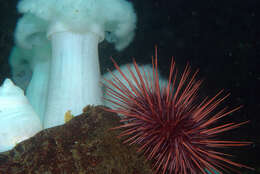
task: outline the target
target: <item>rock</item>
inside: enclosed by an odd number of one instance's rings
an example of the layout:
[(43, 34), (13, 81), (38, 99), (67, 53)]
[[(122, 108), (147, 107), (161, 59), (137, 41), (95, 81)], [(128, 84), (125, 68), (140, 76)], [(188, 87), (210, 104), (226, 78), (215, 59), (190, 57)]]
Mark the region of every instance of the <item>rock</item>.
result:
[(88, 106), (84, 109), (84, 113), (72, 119), (64, 125), (59, 126), (43, 130), (32, 137), (18, 144), (11, 150), (0, 154), (0, 174), (148, 174), (152, 173), (150, 165), (143, 159), (145, 159), (142, 154), (137, 154), (136, 147), (125, 145), (117, 137), (120, 131), (118, 130), (108, 130), (111, 128), (119, 125), (120, 118), (114, 114), (106, 111), (100, 106), (96, 107)]

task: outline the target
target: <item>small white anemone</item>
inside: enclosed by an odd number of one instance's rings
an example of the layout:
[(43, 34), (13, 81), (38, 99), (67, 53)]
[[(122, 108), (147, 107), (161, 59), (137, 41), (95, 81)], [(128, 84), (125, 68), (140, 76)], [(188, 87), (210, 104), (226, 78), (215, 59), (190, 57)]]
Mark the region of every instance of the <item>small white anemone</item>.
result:
[(42, 130), (42, 125), (39, 118), (32, 108), (24, 94), (22, 89), (14, 85), (10, 79), (6, 79), (3, 84), (0, 88), (0, 152), (6, 151), (11, 149), (18, 143), (32, 136), (38, 132)]

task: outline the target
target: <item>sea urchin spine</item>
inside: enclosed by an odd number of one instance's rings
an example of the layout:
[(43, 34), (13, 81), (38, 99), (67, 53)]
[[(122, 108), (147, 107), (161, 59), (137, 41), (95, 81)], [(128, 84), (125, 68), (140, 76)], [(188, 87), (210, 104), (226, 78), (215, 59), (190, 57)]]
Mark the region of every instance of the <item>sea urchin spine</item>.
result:
[[(230, 110), (226, 107), (218, 111), (215, 109), (229, 96), (220, 97), (223, 91), (218, 92), (214, 97), (205, 99), (201, 101), (198, 98), (199, 91), (202, 81), (196, 80), (197, 70), (193, 75), (188, 64), (179, 78), (177, 75), (177, 71), (175, 67), (175, 63), (172, 59), (168, 81), (168, 85), (160, 86), (157, 63), (157, 49), (152, 63), (153, 69), (153, 73), (146, 72), (138, 67), (137, 63), (133, 60), (134, 70), (128, 67), (128, 71), (131, 75), (131, 81), (121, 70), (117, 63), (112, 59), (115, 67), (120, 73), (121, 77), (117, 77), (111, 72), (113, 77), (112, 80), (106, 80), (107, 95), (113, 99), (106, 99), (114, 104), (115, 108), (108, 110), (126, 116), (121, 120), (124, 124), (112, 129), (123, 129), (119, 137), (127, 137), (124, 143), (139, 145), (139, 151), (144, 152), (148, 160), (153, 160), (155, 173), (170, 174), (196, 174), (200, 173), (207, 174), (206, 170), (212, 173), (217, 172), (220, 174), (228, 169), (240, 173), (239, 171), (234, 169), (232, 166), (239, 167), (252, 168), (232, 161), (228, 158), (230, 155), (217, 151), (218, 148), (245, 146), (251, 144), (251, 142), (231, 141), (221, 140), (217, 139), (217, 135), (224, 132), (238, 127), (249, 122), (233, 123), (233, 122), (215, 126), (220, 119), (229, 115), (241, 107)], [(122, 77), (127, 83), (126, 85), (121, 81)]]

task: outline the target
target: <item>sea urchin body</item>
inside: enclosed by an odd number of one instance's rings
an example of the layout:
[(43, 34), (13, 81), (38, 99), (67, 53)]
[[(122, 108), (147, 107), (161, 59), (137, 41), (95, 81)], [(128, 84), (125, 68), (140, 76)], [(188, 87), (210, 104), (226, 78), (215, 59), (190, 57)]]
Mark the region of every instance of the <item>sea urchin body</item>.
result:
[[(195, 78), (198, 71), (192, 74), (189, 64), (179, 78), (178, 76), (174, 61), (171, 62), (170, 71), (167, 85), (160, 86), (158, 74), (157, 61), (157, 52), (154, 60), (153, 58), (153, 70), (152, 74), (139, 68), (134, 60), (134, 69), (128, 68), (128, 70), (131, 75), (131, 81), (121, 70), (113, 59), (115, 67), (120, 73), (121, 77), (117, 77), (112, 72), (113, 80), (106, 80), (107, 95), (113, 99), (107, 99), (114, 104), (115, 108), (108, 110), (125, 116), (121, 121), (125, 123), (113, 129), (123, 129), (119, 137), (127, 137), (124, 143), (139, 145), (139, 151), (144, 152), (148, 160), (153, 160), (155, 173), (170, 174), (196, 174), (200, 173), (207, 174), (206, 170), (212, 173), (216, 171), (221, 174), (228, 169), (237, 171), (231, 166), (248, 168), (250, 167), (234, 162), (229, 159), (229, 155), (218, 151), (218, 148), (242, 146), (250, 145), (250, 142), (218, 140), (217, 137), (220, 133), (236, 128), (247, 123), (247, 121), (240, 123), (226, 123), (215, 126), (219, 119), (229, 115), (241, 107), (230, 110), (227, 107), (215, 112), (218, 105), (229, 96), (220, 97), (222, 90), (211, 98), (206, 98), (201, 101), (198, 99), (199, 89), (202, 81)], [(122, 78), (128, 83), (124, 84), (120, 78)]]

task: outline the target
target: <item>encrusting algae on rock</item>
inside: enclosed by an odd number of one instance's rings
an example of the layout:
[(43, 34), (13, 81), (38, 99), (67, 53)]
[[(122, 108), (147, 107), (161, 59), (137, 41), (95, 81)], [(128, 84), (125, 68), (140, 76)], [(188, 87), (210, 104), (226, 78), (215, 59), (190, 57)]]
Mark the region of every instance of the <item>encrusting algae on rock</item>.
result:
[[(145, 159), (136, 153), (136, 148), (132, 146), (123, 145), (120, 139), (116, 138), (119, 134), (119, 131), (107, 131), (111, 128), (119, 125), (120, 118), (115, 114), (106, 111), (100, 106), (88, 106), (84, 108), (84, 113), (71, 119), (66, 124), (43, 130), (31, 138), (20, 143), (12, 150), (0, 154), (0, 174), (41, 174), (45, 173), (52, 174), (62, 173), (79, 174), (99, 174), (103, 173), (110, 174), (148, 174), (152, 173), (150, 165), (145, 160)], [(66, 115), (70, 115), (68, 111)]]

